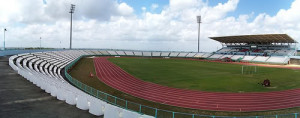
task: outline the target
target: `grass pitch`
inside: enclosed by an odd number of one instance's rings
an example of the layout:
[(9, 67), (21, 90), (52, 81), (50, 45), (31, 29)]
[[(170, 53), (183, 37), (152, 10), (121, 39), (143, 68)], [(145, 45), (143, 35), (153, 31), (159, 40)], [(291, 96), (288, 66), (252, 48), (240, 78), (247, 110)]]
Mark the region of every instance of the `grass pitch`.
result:
[[(296, 88), (300, 88), (300, 70), (284, 69), (280, 68), (258, 67), (257, 65), (257, 72), (252, 74), (242, 74), (242, 65), (234, 64), (201, 61), (180, 59), (173, 59), (151, 58), (109, 58), (108, 60), (114, 63), (132, 75), (142, 80), (176, 88), (199, 90), (203, 91), (226, 92), (255, 92), (274, 91), (290, 89)], [(264, 79), (269, 79), (271, 82), (271, 87), (265, 87), (257, 83), (262, 83)], [(247, 69), (254, 72), (254, 67)]]

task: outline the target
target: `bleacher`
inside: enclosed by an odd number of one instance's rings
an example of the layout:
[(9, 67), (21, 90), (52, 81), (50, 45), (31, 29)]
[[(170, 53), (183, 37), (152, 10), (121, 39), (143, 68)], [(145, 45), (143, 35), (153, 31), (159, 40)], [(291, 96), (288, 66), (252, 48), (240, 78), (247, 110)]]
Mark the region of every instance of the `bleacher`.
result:
[(251, 61), (256, 62), (266, 62), (266, 60), (267, 60), (271, 57), (267, 56), (257, 56)]
[[(296, 44), (299, 43), (287, 35), (285, 34), (264, 34), (260, 35), (246, 35), (234, 36), (214, 37), (210, 37), (210, 38), (219, 42), (223, 44), (223, 48), (222, 48), (215, 52), (216, 53), (208, 58), (213, 59), (223, 58), (227, 57), (232, 59), (233, 60), (241, 59), (242, 57), (242, 61), (256, 62), (269, 63), (283, 64), (287, 64), (290, 56), (294, 56), (296, 53)], [(220, 58), (220, 55), (224, 55), (222, 56)]]
[(208, 57), (210, 59), (218, 59), (222, 57), (224, 55), (220, 54), (214, 54)]
[(129, 56), (133, 56), (135, 54), (131, 51), (124, 51), (125, 54)]
[(230, 58), (234, 56), (232, 55), (224, 55), (219, 58), (221, 59), (226, 58)]
[[(76, 105), (76, 107), (83, 110), (87, 110), (92, 114), (99, 116), (104, 114), (108, 117), (111, 113), (116, 114), (116, 112), (106, 112), (111, 108), (120, 110), (122, 114), (126, 114), (126, 109), (123, 109), (96, 98), (84, 92), (73, 86), (63, 77), (61, 72), (67, 65), (71, 63), (79, 57), (83, 55), (101, 55), (108, 56), (106, 55), (117, 56), (133, 56), (131, 55), (140, 56), (144, 56), (177, 57), (202, 58), (211, 56), (211, 53), (177, 52), (160, 52), (138, 51), (130, 51), (96, 50), (66, 50), (64, 51), (54, 51), (39, 53), (28, 53), (11, 56), (9, 60), (9, 65), (16, 71), (25, 78), (33, 83), (52, 96), (56, 97), (58, 100), (62, 100), (71, 105)], [(137, 112), (131, 112), (136, 116), (140, 116), (150, 118), (152, 118), (152, 116), (143, 115)]]
[(143, 52), (143, 56), (149, 56), (147, 57), (152, 56), (152, 53), (150, 52)]
[(233, 60), (237, 60), (241, 58), (243, 59), (244, 57), (244, 55), (234, 55), (230, 58)]
[(242, 60), (243, 61), (251, 61), (255, 58), (257, 57), (255, 56), (244, 56)]
[(272, 56), (265, 62), (272, 63), (278, 63), (279, 62), (288, 63), (289, 57), (285, 56)]
[(176, 57), (180, 54), (177, 52), (171, 52), (169, 56), (172, 57)]
[(204, 53), (197, 53), (192, 57), (199, 58), (203, 58), (202, 55), (206, 54)]
[(156, 57), (161, 55), (161, 52), (152, 52), (152, 56), (155, 56)]
[(209, 53), (205, 53), (200, 57), (203, 58), (207, 58), (211, 56), (213, 54)]

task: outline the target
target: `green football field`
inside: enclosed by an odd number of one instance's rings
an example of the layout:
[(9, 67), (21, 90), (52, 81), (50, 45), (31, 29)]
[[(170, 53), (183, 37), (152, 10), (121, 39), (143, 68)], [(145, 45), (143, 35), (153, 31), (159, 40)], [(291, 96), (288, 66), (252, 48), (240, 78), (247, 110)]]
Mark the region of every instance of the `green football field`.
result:
[[(199, 61), (195, 60), (173, 59), (151, 58), (109, 58), (109, 60), (119, 66), (126, 71), (132, 75), (142, 80), (176, 88), (199, 90), (205, 91), (232, 92), (254, 92), (273, 91), (284, 90), (289, 89), (300, 88), (300, 70), (285, 69), (277, 68), (260, 67), (256, 67), (257, 71), (258, 72), (254, 73), (254, 67), (244, 67), (247, 71), (246, 74), (242, 74), (242, 65), (234, 64), (211, 62)], [(262, 83), (264, 79), (269, 79), (271, 82), (271, 87), (264, 87), (258, 83)]]

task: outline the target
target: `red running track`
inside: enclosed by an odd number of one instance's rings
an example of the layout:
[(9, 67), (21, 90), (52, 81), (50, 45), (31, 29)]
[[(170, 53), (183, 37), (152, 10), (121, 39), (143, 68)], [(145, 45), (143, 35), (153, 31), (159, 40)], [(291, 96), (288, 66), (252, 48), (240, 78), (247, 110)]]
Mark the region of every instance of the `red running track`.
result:
[(236, 93), (214, 92), (205, 92), (201, 91), (172, 88), (148, 82), (143, 81), (134, 77), (117, 66), (111, 62), (106, 59), (109, 57), (101, 57), (97, 58), (94, 58), (94, 64), (96, 68), (96, 73), (100, 80), (106, 84), (116, 89), (134, 96), (145, 99), (151, 101), (169, 105), (187, 108), (207, 110), (220, 111), (242, 112), (259, 111), (271, 110), (288, 108), (300, 106), (300, 89), (284, 90), (286, 91), (248, 93)]

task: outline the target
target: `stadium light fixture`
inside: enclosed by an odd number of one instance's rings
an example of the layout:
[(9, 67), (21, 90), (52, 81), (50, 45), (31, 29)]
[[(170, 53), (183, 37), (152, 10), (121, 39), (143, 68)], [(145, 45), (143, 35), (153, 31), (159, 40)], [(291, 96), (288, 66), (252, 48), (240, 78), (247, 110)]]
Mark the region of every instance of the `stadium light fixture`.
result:
[(4, 39), (3, 50), (5, 50), (5, 33), (7, 30), (8, 29), (4, 28)]
[(198, 53), (200, 50), (200, 26), (201, 20), (201, 16), (197, 16), (197, 23), (199, 24), (198, 31)]
[(75, 9), (75, 5), (73, 4), (71, 4), (71, 8), (69, 13), (71, 14), (71, 18), (70, 21), (71, 19), (70, 26), (70, 49), (72, 49), (72, 14), (73, 14)]

